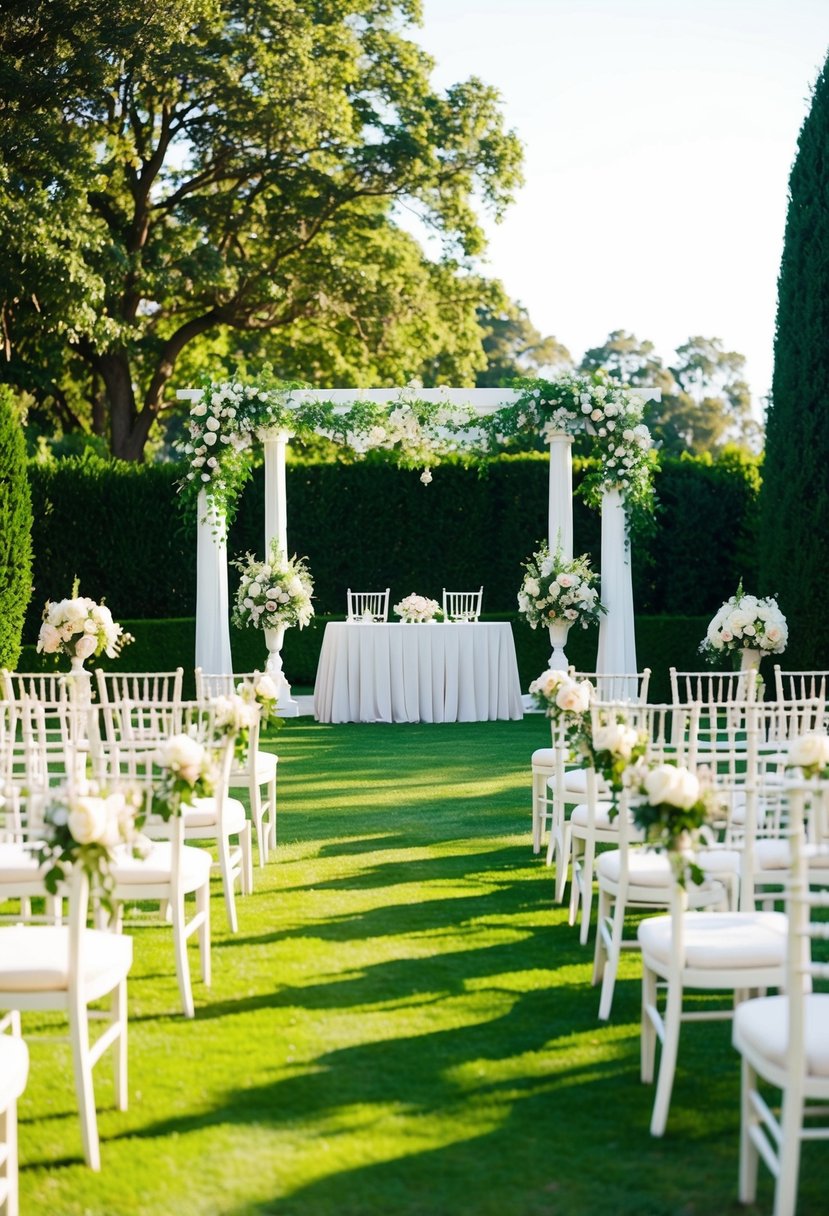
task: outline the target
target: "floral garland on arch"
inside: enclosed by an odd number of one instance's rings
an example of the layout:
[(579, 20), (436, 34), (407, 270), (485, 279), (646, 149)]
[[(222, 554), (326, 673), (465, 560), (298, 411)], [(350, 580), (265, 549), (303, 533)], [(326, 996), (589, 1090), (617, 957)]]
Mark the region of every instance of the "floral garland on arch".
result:
[(548, 441), (556, 434), (587, 435), (592, 439), (592, 455), (598, 459), (598, 466), (586, 472), (578, 492), (591, 507), (599, 507), (604, 492), (619, 489), (628, 508), (648, 512), (653, 510), (653, 471), (655, 460), (650, 432), (644, 422), (644, 400), (629, 386), (621, 384), (601, 369), (591, 374), (567, 374), (553, 380), (525, 379), (514, 382), (519, 395), (515, 402), (498, 410), (485, 421), (491, 450), (495, 450), (514, 437), (527, 434), (538, 435)]
[(471, 407), (444, 401), (427, 401), (417, 397), (418, 384), (412, 383), (390, 403), (359, 400), (344, 410), (327, 400), (308, 402), (293, 396), (309, 386), (276, 380), (267, 369), (257, 381), (245, 383), (239, 379), (203, 382), (199, 399), (190, 408), (187, 438), (178, 447), (190, 466), (177, 487), (188, 505), (204, 490), (227, 524), (231, 521), (238, 498), (252, 471), (252, 445), (258, 433), (283, 430), (302, 438), (320, 434), (360, 457), (371, 451), (387, 451), (399, 468), (422, 469), (421, 480), (426, 485), (432, 480), (431, 466), (444, 457), (462, 450), (459, 434), (470, 429), (475, 415)]

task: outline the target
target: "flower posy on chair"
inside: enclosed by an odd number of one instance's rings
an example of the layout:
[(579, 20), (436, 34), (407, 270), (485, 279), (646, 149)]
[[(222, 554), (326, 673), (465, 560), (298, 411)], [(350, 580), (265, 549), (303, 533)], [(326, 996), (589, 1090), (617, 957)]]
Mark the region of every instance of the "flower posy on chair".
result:
[(745, 594), (740, 581), (736, 594), (723, 604), (709, 624), (706, 637), (699, 646), (699, 651), (712, 661), (720, 654), (743, 650), (758, 650), (764, 653), (783, 653), (788, 639), (787, 621), (773, 597), (760, 598)]
[(57, 602), (47, 601), (43, 611), (43, 619), (36, 648), (38, 653), (62, 654), (81, 662), (104, 653), (110, 658), (117, 658), (123, 646), (135, 640), (113, 618), (105, 604), (78, 595), (78, 579), (73, 584), (71, 597)]
[(525, 564), (527, 572), (518, 595), (518, 606), (533, 629), (540, 625), (547, 626), (561, 622), (586, 628), (590, 625), (597, 623), (604, 609), (598, 599), (597, 576), (591, 569), (586, 555), (566, 560), (559, 548), (552, 555), (544, 542)]

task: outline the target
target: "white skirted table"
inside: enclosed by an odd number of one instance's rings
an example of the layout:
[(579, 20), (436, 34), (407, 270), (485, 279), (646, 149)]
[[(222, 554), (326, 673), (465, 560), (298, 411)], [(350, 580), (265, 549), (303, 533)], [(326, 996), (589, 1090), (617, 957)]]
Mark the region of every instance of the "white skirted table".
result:
[(314, 706), (316, 719), (323, 722), (462, 722), (523, 718), (522, 701), (512, 629), (508, 622), (482, 622), (405, 624), (395, 623), (331, 622), (326, 626), (315, 683)]

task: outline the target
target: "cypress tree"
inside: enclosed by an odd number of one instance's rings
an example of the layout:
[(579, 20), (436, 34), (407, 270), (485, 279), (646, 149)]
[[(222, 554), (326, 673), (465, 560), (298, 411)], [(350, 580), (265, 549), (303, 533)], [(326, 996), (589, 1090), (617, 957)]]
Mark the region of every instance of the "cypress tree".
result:
[(797, 155), (790, 175), (788, 212), (779, 278), (772, 391), (768, 415), (761, 501), (760, 564), (763, 591), (776, 595), (789, 623), (789, 645), (782, 664), (789, 669), (829, 668), (829, 613), (826, 609), (826, 566), (829, 537), (829, 59), (814, 86), (811, 109), (800, 132)]
[(32, 591), (32, 551), (31, 546), (32, 512), (24, 436), (11, 391), (8, 387), (0, 385), (0, 667), (15, 668), (19, 657), (24, 618)]

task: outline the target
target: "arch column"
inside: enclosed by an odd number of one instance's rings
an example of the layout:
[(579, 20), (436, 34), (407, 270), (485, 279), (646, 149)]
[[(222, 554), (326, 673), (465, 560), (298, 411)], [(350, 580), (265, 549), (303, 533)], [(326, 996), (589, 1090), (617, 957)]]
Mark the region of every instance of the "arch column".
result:
[(195, 664), (205, 672), (211, 674), (232, 674), (228, 602), (228, 588), (225, 516), (202, 490), (198, 495), (196, 620)]
[(560, 546), (564, 558), (569, 561), (573, 556), (573, 545), (572, 436), (562, 431), (550, 437), (548, 520), (548, 547), (552, 553)]
[[(275, 542), (281, 554), (288, 558), (287, 537), (286, 449), (292, 433), (282, 429), (261, 432), (264, 450), (265, 490), (265, 557), (270, 558), (271, 543)], [(281, 717), (298, 716), (299, 704), (292, 696), (291, 689), (282, 667), (281, 653), (283, 630), (273, 632), (279, 634), (278, 642), (272, 642), (277, 649), (269, 649), (267, 669), (278, 688), (278, 712)]]
[[(597, 666), (597, 673), (633, 673), (637, 672), (632, 583), (631, 550), (625, 507), (620, 490), (615, 488), (603, 494), (601, 513), (601, 600), (607, 610), (600, 621)], [(637, 692), (637, 682), (632, 680), (626, 696), (635, 697)]]

